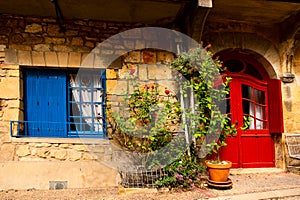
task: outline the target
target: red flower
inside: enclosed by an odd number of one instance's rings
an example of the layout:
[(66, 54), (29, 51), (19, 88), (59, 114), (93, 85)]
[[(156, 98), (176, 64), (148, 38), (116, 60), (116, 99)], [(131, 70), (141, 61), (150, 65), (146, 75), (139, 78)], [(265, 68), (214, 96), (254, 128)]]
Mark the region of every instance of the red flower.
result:
[(169, 95), (170, 94), (170, 90), (166, 89), (165, 92), (166, 95)]
[(131, 70), (130, 68), (130, 73), (128, 74), (133, 75), (135, 73), (135, 69), (133, 67)]
[(153, 84), (151, 87), (153, 90), (155, 88)]

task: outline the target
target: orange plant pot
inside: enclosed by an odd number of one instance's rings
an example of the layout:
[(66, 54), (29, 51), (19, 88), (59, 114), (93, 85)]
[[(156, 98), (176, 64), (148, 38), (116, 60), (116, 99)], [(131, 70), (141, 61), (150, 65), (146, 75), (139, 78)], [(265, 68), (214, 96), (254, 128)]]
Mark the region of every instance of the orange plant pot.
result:
[(228, 161), (224, 161), (227, 163), (213, 163), (208, 160), (206, 161), (205, 161), (209, 175), (209, 179), (216, 182), (224, 182), (228, 181), (229, 172), (232, 164), (232, 162)]

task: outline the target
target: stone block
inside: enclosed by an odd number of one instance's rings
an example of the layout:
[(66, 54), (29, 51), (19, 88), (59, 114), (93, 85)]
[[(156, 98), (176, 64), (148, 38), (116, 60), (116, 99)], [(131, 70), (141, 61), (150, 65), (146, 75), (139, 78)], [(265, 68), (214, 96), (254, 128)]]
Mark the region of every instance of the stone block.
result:
[(60, 26), (57, 24), (48, 24), (47, 28), (47, 32), (49, 36), (62, 36), (65, 34), (61, 32), (60, 31)]
[(163, 65), (157, 64), (159, 65), (149, 65), (148, 68), (148, 78), (154, 80), (168, 80), (173, 78), (172, 76), (172, 72), (170, 68), (164, 65)]
[(19, 64), (22, 65), (32, 65), (31, 53), (32, 52), (28, 51), (19, 50), (18, 52), (18, 56)]
[(95, 160), (98, 158), (96, 156), (91, 154), (92, 153), (83, 153), (82, 158), (84, 160)]
[(117, 80), (107, 80), (106, 90), (107, 94), (114, 94), (116, 86), (117, 86)]
[(142, 54), (142, 62), (146, 64), (155, 64), (156, 62), (156, 52), (152, 51), (143, 51)]
[(156, 82), (161, 86), (160, 89), (160, 93), (165, 94), (164, 91), (166, 88), (171, 91), (172, 94), (176, 94), (178, 91), (179, 87), (177, 82), (176, 81), (176, 80), (171, 81), (169, 80), (163, 80)]
[(3, 118), (4, 121), (19, 120), (20, 112), (19, 108), (8, 108), (10, 109), (6, 109), (4, 113)]
[(134, 40), (131, 40), (127, 39), (123, 41), (123, 43), (125, 47), (126, 48), (131, 50), (135, 49), (135, 44)]
[(85, 145), (83, 145), (79, 144), (81, 145), (75, 144), (77, 145), (73, 145), (72, 148), (72, 149), (80, 151), (89, 151), (88, 147)]
[(59, 66), (58, 64), (58, 60), (56, 52), (45, 52), (45, 56), (46, 66)]
[(0, 162), (8, 161), (12, 161), (14, 157), (15, 150), (15, 146), (13, 144), (9, 144), (9, 143), (7, 144), (1, 144), (0, 149)]
[(53, 155), (55, 159), (61, 160), (65, 160), (67, 157), (67, 150), (56, 150), (54, 154)]
[(45, 43), (52, 44), (64, 44), (66, 40), (65, 38), (59, 37), (45, 37)]
[(74, 52), (70, 52), (69, 54), (68, 65), (66, 66), (71, 67), (80, 67), (81, 65), (81, 53)]
[(4, 45), (8, 44), (9, 38), (8, 40), (8, 36), (2, 35), (0, 35), (0, 44), (6, 44)]
[(90, 150), (90, 152), (95, 153), (101, 153), (101, 154), (105, 153), (105, 148), (102, 146), (97, 145), (89, 148)]
[(144, 81), (148, 80), (148, 72), (147, 68), (148, 69), (147, 65), (139, 65), (138, 70), (138, 74), (139, 80), (143, 80)]
[(57, 52), (58, 61), (58, 65), (61, 67), (66, 67), (68, 63), (68, 61), (69, 53), (65, 52)]
[(64, 45), (54, 45), (53, 48), (54, 51), (61, 52), (71, 52), (72, 50), (72, 48), (68, 46)]
[(32, 33), (37, 33), (42, 32), (42, 25), (34, 23), (33, 24), (27, 25), (25, 28), (25, 32)]
[(72, 161), (76, 161), (80, 160), (82, 156), (82, 152), (72, 151), (68, 151), (68, 160)]
[(50, 154), (50, 153), (49, 149), (41, 149), (37, 150), (37, 151), (36, 155), (43, 158), (47, 158)]
[(38, 44), (43, 42), (43, 38), (39, 36), (40, 37), (27, 37), (26, 40), (26, 44)]
[(4, 51), (6, 49), (6, 45), (2, 45), (4, 44), (0, 45), (0, 51)]
[(94, 63), (95, 55), (94, 53), (82, 53), (81, 63), (81, 67), (92, 68), (94, 67)]
[(78, 31), (76, 30), (67, 30), (65, 33), (66, 36), (77, 36), (78, 35)]
[(106, 78), (109, 79), (116, 79), (117, 78), (117, 74), (115, 70), (113, 69), (107, 69), (106, 72)]
[(106, 29), (107, 27), (107, 23), (106, 22), (94, 21), (89, 21), (88, 25), (92, 27), (94, 27)]
[(20, 70), (18, 69), (12, 70), (14, 69), (10, 70), (7, 70), (7, 75), (10, 77), (19, 77), (20, 75)]
[(16, 152), (17, 155), (23, 157), (23, 156), (27, 156), (30, 155), (31, 152), (30, 151), (29, 146), (25, 145), (20, 145), (22, 146), (18, 146)]
[(16, 49), (21, 50), (28, 51), (32, 50), (32, 47), (30, 45), (18, 44), (10, 44), (9, 47), (9, 49)]
[(49, 143), (38, 143), (34, 144), (34, 147), (38, 148), (45, 147), (49, 147), (53, 146)]
[(135, 39), (142, 38), (142, 33), (141, 29), (131, 29), (131, 30), (127, 32), (123, 32), (122, 35), (123, 38)]
[(146, 48), (146, 44), (145, 40), (136, 40), (135, 43), (135, 49), (145, 49)]
[(66, 148), (71, 148), (72, 145), (70, 144), (60, 144), (59, 147), (61, 148), (68, 149)]
[(169, 63), (174, 60), (174, 55), (172, 53), (166, 52), (158, 52), (157, 55), (157, 62), (164, 63), (166, 62)]
[[(10, 108), (19, 108), (20, 106), (20, 100), (10, 100), (8, 101), (7, 102), (7, 106)], [(0, 105), (1, 107), (1, 102)]]
[(13, 34), (11, 37), (12, 42), (16, 44), (20, 44), (24, 42), (25, 40), (23, 36), (21, 35), (23, 34)]
[(95, 43), (90, 41), (86, 41), (84, 45), (84, 46), (88, 47), (93, 48), (95, 47)]
[(35, 66), (45, 66), (45, 61), (44, 52), (34, 51), (32, 51), (32, 65)]
[(71, 45), (76, 46), (83, 46), (83, 39), (80, 37), (73, 37), (71, 41)]
[(139, 63), (141, 60), (141, 55), (140, 51), (130, 51), (132, 52), (128, 52), (130, 53), (125, 57), (124, 62)]
[(1, 92), (0, 94), (0, 98), (6, 99), (15, 98), (19, 98), (20, 96), (20, 89), (19, 78), (15, 77), (8, 77), (6, 78), (1, 80), (0, 83)]
[(34, 45), (33, 49), (36, 51), (44, 51), (42, 52), (50, 51), (50, 44), (38, 44)]
[(17, 50), (15, 49), (5, 49), (5, 63), (10, 64), (17, 64), (19, 63), (17, 54)]

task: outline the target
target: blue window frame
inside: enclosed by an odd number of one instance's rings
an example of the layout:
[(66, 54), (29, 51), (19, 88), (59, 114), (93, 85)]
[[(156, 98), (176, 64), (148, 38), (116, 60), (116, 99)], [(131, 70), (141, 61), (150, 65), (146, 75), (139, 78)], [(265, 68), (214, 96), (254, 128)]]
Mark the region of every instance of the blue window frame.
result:
[[(32, 69), (25, 69), (24, 72), (24, 121), (11, 121), (11, 135), (22, 137), (61, 137), (65, 138), (72, 137), (100, 137), (102, 138), (106, 136), (105, 109), (105, 87), (106, 75), (105, 70), (88, 70), (83, 74), (79, 74), (75, 71), (50, 70)], [(17, 135), (15, 132), (14, 128), (17, 128)]]

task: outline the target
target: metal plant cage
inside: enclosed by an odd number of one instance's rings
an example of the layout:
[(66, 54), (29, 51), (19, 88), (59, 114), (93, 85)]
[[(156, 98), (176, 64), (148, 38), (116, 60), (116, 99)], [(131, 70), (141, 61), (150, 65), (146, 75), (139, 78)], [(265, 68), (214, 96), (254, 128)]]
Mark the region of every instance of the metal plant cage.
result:
[(119, 171), (121, 178), (121, 185), (126, 188), (154, 188), (155, 186), (155, 182), (161, 178), (165, 177), (167, 175), (164, 168), (158, 169), (146, 169), (142, 166), (130, 166), (125, 168), (119, 169)]

